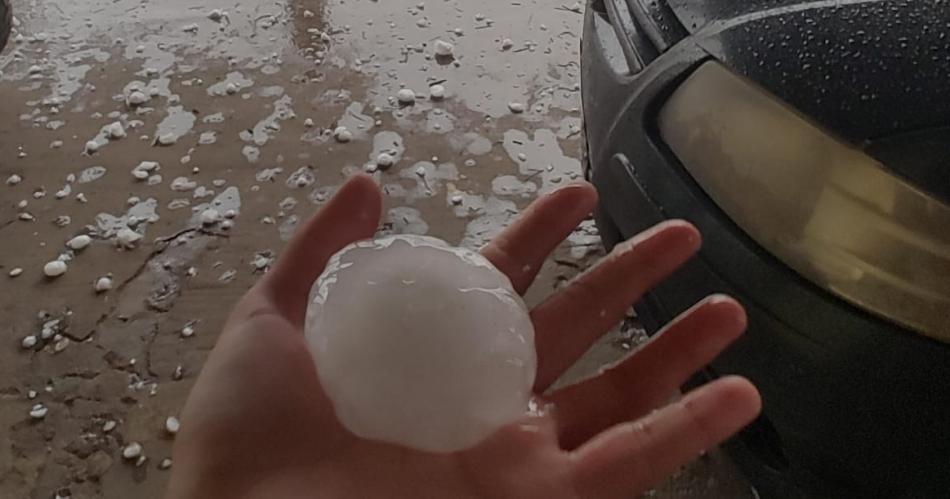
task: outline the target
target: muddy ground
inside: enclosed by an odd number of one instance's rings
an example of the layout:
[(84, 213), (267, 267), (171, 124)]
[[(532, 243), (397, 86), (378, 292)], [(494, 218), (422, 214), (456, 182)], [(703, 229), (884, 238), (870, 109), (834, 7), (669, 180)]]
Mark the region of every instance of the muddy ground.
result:
[[(265, 272), (299, 222), (323, 204), (346, 177), (360, 171), (372, 171), (387, 195), (384, 232), (428, 234), (470, 247), (480, 246), (537, 196), (580, 177), (581, 126), (579, 76), (581, 6), (543, 0), (431, 0), (425, 3), (363, 0), (164, 0), (13, 0), (16, 19), (11, 43), (0, 59), (0, 290), (0, 401), (0, 497), (162, 497), (173, 438), (165, 429), (166, 417), (177, 415), (232, 303)], [(714, 454), (653, 494), (657, 497), (742, 497), (749, 494), (718, 455)], [(588, 221), (550, 261), (528, 299), (534, 303), (602, 255), (594, 225)], [(638, 334), (628, 326), (605, 338), (576, 376), (628, 353)], [(66, 273), (53, 279), (43, 275), (47, 262), (65, 261)], [(65, 244), (79, 234), (91, 236), (89, 247), (74, 250)], [(141, 443), (143, 457), (123, 459), (122, 450), (131, 443)], [(416, 93), (411, 105), (397, 101), (401, 88)], [(380, 154), (389, 155), (396, 164), (379, 171)], [(207, 225), (201, 220), (216, 213), (220, 218)]]

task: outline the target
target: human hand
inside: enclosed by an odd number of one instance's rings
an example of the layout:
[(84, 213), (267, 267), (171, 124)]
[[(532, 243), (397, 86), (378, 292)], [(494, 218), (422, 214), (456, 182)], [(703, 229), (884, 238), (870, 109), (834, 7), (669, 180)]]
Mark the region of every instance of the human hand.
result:
[[(686, 222), (666, 222), (618, 246), (607, 258), (532, 311), (539, 361), (535, 390), (549, 404), (546, 410), (505, 427), (475, 448), (453, 454), (437, 455), (354, 437), (339, 423), (321, 385), (302, 331), (310, 288), (332, 255), (353, 241), (372, 237), (380, 220), (381, 196), (373, 180), (360, 175), (350, 180), (318, 214), (302, 226), (274, 267), (235, 307), (182, 412), (182, 425), (174, 446), (174, 464), (168, 498), (453, 497), (509, 497), (526, 498), (635, 497), (750, 422), (760, 412), (760, 396), (747, 380), (731, 377), (712, 382), (665, 406), (681, 384), (741, 334), (747, 324), (742, 306), (727, 297), (711, 297), (689, 310), (627, 360), (591, 380), (545, 394), (550, 385), (601, 336), (622, 319), (631, 304), (698, 251), (701, 236)], [(524, 293), (550, 252), (586, 217), (596, 204), (596, 193), (590, 185), (572, 185), (539, 199), (513, 225), (481, 251)]]

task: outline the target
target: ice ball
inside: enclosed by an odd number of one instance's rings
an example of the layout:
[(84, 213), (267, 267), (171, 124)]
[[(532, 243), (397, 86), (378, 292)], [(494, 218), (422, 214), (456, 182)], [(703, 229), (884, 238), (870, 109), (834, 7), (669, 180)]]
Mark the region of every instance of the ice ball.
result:
[(537, 367), (533, 328), (527, 308), (506, 277), (481, 255), (429, 237), (400, 235), (356, 243), (336, 254), (312, 289), (305, 330), (321, 382), (342, 424), (357, 436), (431, 452), (446, 453), (471, 448), (506, 424), (514, 422), (527, 412)]

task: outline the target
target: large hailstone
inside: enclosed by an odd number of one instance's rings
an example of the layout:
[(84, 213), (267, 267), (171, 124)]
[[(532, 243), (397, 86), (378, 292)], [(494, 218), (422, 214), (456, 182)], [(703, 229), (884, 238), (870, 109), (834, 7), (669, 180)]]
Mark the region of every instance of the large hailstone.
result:
[(512, 287), (510, 280), (477, 252), (449, 246), (438, 239), (418, 236), (395, 236), (353, 244), (334, 256), (312, 290), (305, 331), (323, 387), (343, 425), (358, 436), (433, 452), (452, 452), (472, 447), (501, 427), (520, 418), (528, 409), (537, 366), (533, 326), (524, 303)]

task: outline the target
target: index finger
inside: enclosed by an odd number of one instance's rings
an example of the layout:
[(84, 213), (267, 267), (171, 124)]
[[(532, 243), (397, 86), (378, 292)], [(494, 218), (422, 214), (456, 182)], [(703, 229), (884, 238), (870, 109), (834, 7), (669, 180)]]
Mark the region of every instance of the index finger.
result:
[(295, 325), (302, 326), (305, 320), (307, 303), (312, 285), (323, 271), (331, 256), (353, 242), (372, 237), (380, 223), (382, 201), (379, 189), (372, 179), (364, 175), (357, 175), (344, 184), (332, 199), (300, 228), (288, 244), (283, 253), (261, 284), (285, 317)]
[(577, 183), (559, 189), (537, 200), (509, 227), (482, 249), (481, 253), (497, 268), (508, 276), (517, 292), (521, 295), (529, 288), (547, 257), (593, 210), (597, 201), (597, 192), (589, 183)]

